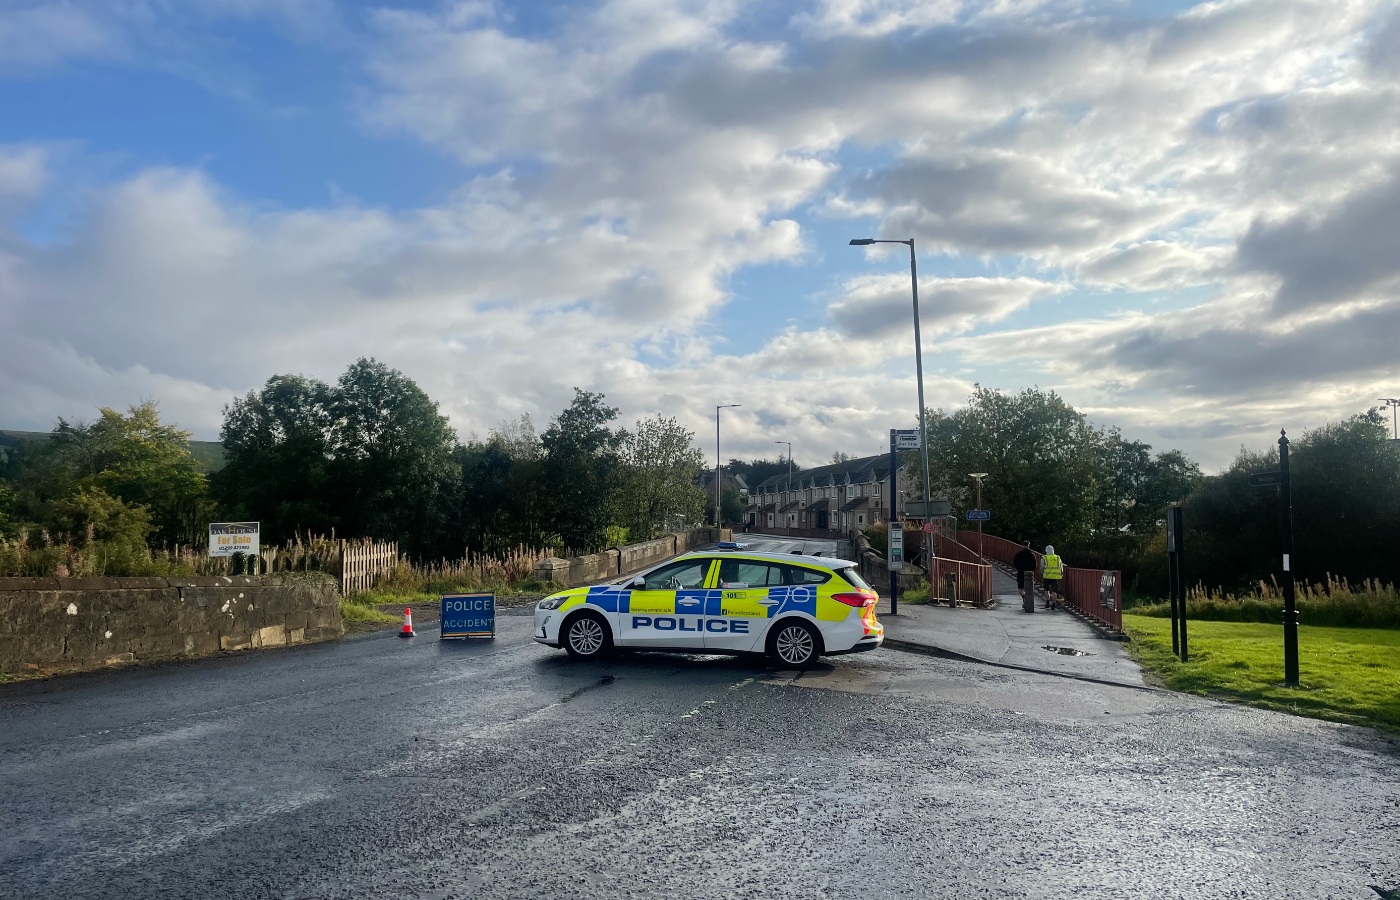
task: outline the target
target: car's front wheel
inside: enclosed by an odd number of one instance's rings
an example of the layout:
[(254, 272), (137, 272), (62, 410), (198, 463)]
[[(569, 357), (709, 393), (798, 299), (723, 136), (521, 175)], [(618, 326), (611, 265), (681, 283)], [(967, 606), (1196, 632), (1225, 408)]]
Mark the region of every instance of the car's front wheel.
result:
[(769, 639), (769, 653), (779, 664), (791, 668), (807, 668), (816, 662), (822, 651), (820, 637), (812, 626), (800, 620), (791, 620), (779, 624)]
[(607, 653), (612, 644), (610, 631), (605, 621), (599, 616), (590, 612), (582, 612), (571, 619), (565, 624), (562, 642), (568, 654), (575, 659), (595, 659)]

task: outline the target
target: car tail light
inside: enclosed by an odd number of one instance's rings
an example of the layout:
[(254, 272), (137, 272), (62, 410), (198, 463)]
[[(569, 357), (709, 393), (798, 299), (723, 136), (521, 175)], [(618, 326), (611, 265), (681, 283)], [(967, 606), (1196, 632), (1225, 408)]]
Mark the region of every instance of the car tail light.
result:
[(833, 594), (832, 599), (847, 605), (858, 608), (874, 607), (878, 601), (878, 597), (874, 592), (866, 591), (846, 592)]

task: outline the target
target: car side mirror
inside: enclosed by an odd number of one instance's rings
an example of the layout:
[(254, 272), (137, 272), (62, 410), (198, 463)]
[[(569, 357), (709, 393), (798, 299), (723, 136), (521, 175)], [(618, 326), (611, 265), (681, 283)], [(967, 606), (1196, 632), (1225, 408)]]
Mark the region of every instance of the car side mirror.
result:
[(628, 589), (645, 589), (646, 584), (645, 582), (645, 578), (639, 576), (631, 581), (628, 585)]

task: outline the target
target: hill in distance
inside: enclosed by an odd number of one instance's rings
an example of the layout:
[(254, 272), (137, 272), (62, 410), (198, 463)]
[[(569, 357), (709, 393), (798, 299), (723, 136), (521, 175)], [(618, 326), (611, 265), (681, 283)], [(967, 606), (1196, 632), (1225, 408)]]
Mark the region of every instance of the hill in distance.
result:
[[(224, 464), (224, 454), (221, 442), (213, 441), (190, 441), (190, 452), (200, 467), (206, 472), (218, 471)], [(50, 436), (48, 432), (32, 432), (0, 429), (0, 455), (6, 454), (9, 448), (18, 446), (22, 442), (36, 440), (47, 440)]]

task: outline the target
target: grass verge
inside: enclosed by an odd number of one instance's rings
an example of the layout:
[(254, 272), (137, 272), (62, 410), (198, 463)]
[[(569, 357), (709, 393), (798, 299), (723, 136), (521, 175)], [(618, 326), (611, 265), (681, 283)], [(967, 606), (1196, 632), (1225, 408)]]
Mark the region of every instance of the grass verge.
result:
[(1171, 652), (1171, 620), (1125, 613), (1123, 626), (1133, 639), (1126, 649), (1144, 668), (1156, 674), (1170, 689), (1237, 701), (1256, 706), (1335, 721), (1372, 726), (1400, 734), (1400, 630), (1299, 626), (1300, 688), (1284, 686), (1282, 625), (1234, 622), (1188, 621), (1190, 661), (1182, 664)]
[(347, 624), (351, 623), (368, 625), (393, 623), (397, 621), (396, 617), (381, 611), (377, 607), (377, 602), (369, 599), (364, 593), (347, 598), (342, 598), (340, 602), (342, 617)]

